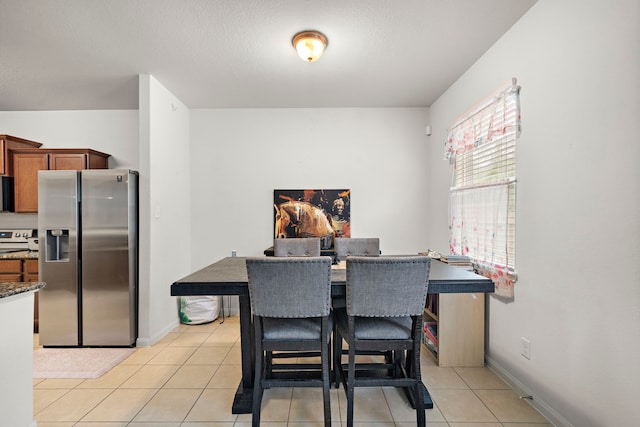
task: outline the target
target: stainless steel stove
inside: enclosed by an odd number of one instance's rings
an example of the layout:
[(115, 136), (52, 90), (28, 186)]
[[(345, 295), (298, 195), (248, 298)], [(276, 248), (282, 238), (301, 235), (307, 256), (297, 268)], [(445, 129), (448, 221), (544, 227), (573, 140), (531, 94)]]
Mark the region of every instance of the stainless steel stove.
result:
[(0, 232), (0, 254), (2, 254), (19, 251), (30, 250), (30, 246), (32, 247), (34, 241), (37, 241), (37, 230), (31, 229), (2, 229)]

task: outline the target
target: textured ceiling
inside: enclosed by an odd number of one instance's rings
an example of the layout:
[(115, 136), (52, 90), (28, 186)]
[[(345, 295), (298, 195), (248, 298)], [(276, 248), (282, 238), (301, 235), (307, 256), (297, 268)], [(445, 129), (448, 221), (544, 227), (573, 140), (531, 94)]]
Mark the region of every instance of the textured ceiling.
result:
[[(0, 0), (0, 111), (108, 109), (138, 109), (138, 74), (151, 74), (190, 108), (389, 107), (425, 107), (430, 105), (529, 9), (537, 0), (195, 0)], [(290, 43), (296, 31), (318, 29), (328, 37), (329, 45), (323, 57), (315, 63), (301, 62)]]

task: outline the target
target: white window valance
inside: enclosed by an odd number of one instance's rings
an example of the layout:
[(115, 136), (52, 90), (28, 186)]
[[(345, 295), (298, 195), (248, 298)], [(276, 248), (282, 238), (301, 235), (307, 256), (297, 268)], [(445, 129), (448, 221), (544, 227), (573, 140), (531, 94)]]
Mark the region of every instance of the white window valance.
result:
[(444, 159), (451, 159), (460, 154), (478, 147), (484, 143), (492, 141), (495, 137), (500, 137), (511, 131), (515, 131), (515, 138), (519, 136), (521, 127), (519, 95), (520, 87), (516, 85), (514, 79), (513, 84), (489, 100), (463, 116), (448, 129), (447, 141), (445, 142)]

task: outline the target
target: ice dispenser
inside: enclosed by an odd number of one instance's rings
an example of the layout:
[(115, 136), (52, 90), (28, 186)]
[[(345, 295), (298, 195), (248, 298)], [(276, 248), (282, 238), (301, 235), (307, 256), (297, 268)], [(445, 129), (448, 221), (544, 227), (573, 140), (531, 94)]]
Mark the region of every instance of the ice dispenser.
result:
[(69, 262), (70, 258), (69, 249), (69, 229), (47, 229), (45, 239), (45, 261), (48, 262), (58, 261)]

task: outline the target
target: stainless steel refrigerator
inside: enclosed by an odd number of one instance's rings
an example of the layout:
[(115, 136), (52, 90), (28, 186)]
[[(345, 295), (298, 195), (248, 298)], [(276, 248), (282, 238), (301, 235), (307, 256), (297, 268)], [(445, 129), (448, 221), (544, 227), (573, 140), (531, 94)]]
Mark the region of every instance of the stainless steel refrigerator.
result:
[(47, 284), (39, 293), (39, 342), (46, 347), (69, 347), (134, 346), (137, 336), (138, 242), (138, 175), (135, 171), (111, 169), (72, 171), (38, 171), (38, 211), (39, 263), (40, 280)]

